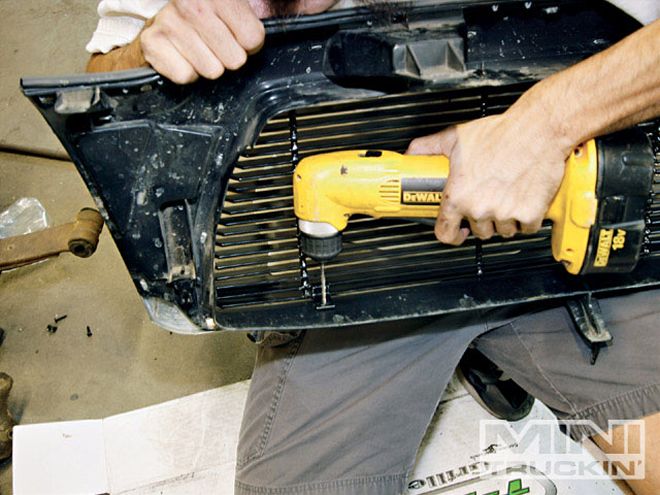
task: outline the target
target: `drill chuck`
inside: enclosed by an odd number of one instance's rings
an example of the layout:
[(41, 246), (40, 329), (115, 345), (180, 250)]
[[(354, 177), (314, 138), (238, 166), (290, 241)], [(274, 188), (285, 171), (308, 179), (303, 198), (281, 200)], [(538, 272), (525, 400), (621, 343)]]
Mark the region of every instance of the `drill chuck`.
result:
[(342, 251), (342, 239), (341, 232), (329, 237), (314, 237), (301, 232), (300, 237), (301, 249), (304, 254), (319, 262), (326, 262), (335, 258)]

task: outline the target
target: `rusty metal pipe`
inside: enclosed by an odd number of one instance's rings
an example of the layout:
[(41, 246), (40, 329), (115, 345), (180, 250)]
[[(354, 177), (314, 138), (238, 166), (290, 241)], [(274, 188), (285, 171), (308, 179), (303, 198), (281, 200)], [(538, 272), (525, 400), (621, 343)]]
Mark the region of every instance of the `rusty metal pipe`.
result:
[(76, 256), (85, 258), (90, 256), (95, 252), (103, 224), (103, 220), (98, 211), (90, 208), (83, 208), (77, 215), (74, 221), (66, 224), (23, 235), (0, 239), (0, 270), (14, 268), (28, 264), (69, 251)]

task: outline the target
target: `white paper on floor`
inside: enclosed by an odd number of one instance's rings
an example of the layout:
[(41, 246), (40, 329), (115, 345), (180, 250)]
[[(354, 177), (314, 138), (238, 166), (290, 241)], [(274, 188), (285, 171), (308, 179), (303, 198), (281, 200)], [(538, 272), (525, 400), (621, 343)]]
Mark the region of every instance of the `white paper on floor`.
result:
[[(96, 421), (76, 421), (15, 427), (13, 468), (14, 491), (16, 495), (96, 494), (137, 495), (232, 494), (235, 454), (242, 412), (247, 394), (248, 382), (242, 382)], [(453, 380), (423, 443), (409, 487), (409, 494), (478, 495), (492, 494), (505, 495), (623, 495), (611, 480), (577, 480), (553, 479), (525, 464), (494, 474), (488, 468), (492, 457), (502, 450), (496, 445), (485, 451), (479, 447), (479, 421), (492, 418)], [(553, 418), (547, 408), (537, 402), (530, 416), (516, 425), (521, 426), (528, 420)], [(579, 448), (586, 463), (593, 459), (589, 453)]]
[[(587, 450), (561, 433), (555, 417), (547, 407), (537, 401), (529, 415), (523, 420), (513, 423), (495, 420), (469, 396), (461, 384), (454, 378), (450, 384), (422, 443), (413, 475), (409, 478), (408, 495), (415, 495), (593, 495), (620, 495), (624, 493), (605, 474), (599, 464)], [(480, 424), (483, 419), (521, 434), (527, 426), (527, 438), (533, 450), (539, 451), (542, 455), (523, 455), (524, 460), (519, 461), (513, 457), (521, 448), (512, 442), (501, 441), (507, 435), (482, 443), (479, 438)], [(570, 453), (570, 466), (563, 461), (563, 473), (550, 475), (546, 474), (548, 467), (553, 468), (563, 453)], [(602, 479), (573, 478), (572, 473), (579, 472), (580, 467), (592, 473), (597, 472)], [(551, 457), (553, 462), (549, 467), (543, 461)]]
[(13, 431), (13, 455), (12, 462), (14, 493), (42, 495), (52, 494), (85, 495), (109, 492), (107, 479), (102, 420), (85, 420), (79, 421), (49, 423), (15, 427)]

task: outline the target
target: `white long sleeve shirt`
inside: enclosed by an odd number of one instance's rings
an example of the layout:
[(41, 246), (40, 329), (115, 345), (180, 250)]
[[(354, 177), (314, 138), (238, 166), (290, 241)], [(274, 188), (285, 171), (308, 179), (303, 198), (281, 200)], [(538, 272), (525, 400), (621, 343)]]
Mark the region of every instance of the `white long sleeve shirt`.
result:
[[(86, 45), (86, 50), (91, 53), (106, 53), (114, 48), (128, 44), (136, 38), (144, 25), (146, 20), (154, 16), (167, 4), (169, 0), (101, 0), (98, 6), (99, 22), (90, 42)], [(641, 22), (647, 24), (660, 17), (660, 0), (608, 0), (613, 4), (617, 6)], [(345, 8), (357, 5), (355, 0), (340, 0), (333, 8)]]

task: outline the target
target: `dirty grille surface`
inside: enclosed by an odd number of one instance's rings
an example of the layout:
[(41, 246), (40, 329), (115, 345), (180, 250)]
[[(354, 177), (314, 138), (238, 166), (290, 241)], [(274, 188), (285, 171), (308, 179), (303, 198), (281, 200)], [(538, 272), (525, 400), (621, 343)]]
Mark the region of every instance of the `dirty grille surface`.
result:
[[(226, 308), (303, 302), (307, 304), (320, 293), (320, 272), (318, 263), (300, 256), (291, 185), (292, 170), (299, 160), (309, 155), (339, 150), (364, 148), (403, 151), (412, 138), (432, 133), (452, 124), (502, 112), (516, 100), (527, 87), (518, 85), (458, 92), (434, 92), (383, 97), (377, 99), (319, 105), (276, 116), (267, 123), (253, 148), (240, 157), (231, 175), (216, 236), (215, 281), (218, 308)], [(502, 242), (497, 239), (485, 242), (470, 238), (462, 247), (441, 246), (435, 239), (432, 227), (399, 220), (379, 220), (355, 217), (343, 234), (343, 251), (336, 259), (325, 265), (330, 294), (336, 300), (358, 293), (395, 290), (415, 286), (513, 271), (537, 272), (555, 265), (550, 250), (550, 227), (546, 224), (537, 235), (521, 236)], [(647, 254), (660, 253), (660, 159), (655, 174), (656, 187), (648, 215)]]
[(660, 256), (660, 120), (649, 130), (655, 155), (653, 190), (650, 196), (648, 213), (646, 218), (647, 228), (646, 248), (644, 254), (656, 256)]

